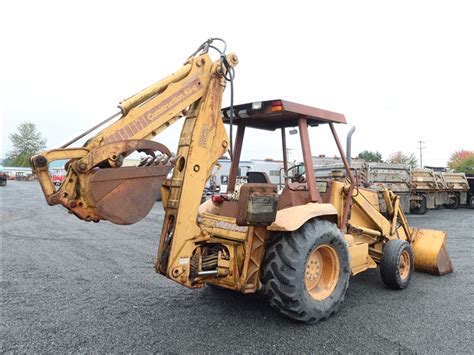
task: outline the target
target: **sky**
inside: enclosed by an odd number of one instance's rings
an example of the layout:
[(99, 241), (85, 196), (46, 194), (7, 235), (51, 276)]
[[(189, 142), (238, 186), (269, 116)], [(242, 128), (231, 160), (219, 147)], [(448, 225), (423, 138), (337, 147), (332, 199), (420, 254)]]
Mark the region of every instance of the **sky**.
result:
[[(2, 1), (0, 12), (0, 42), (3, 50), (0, 56), (0, 72), (1, 158), (12, 148), (8, 137), (21, 122), (34, 122), (47, 141), (48, 149), (56, 148), (117, 111), (119, 102), (180, 68), (185, 59), (208, 37), (222, 37), (227, 41), (228, 50), (237, 53), (240, 62), (236, 69), (234, 102), (242, 103), (272, 99), (284, 99), (345, 114), (348, 124), (336, 126), (342, 142), (351, 126), (356, 126), (352, 148), (353, 156), (365, 149), (381, 152), (385, 159), (395, 150), (419, 156), (418, 141), (424, 141), (423, 165), (444, 166), (453, 152), (462, 149), (473, 150), (474, 86), (473, 5), (468, 1), (209, 1), (16, 1)], [(242, 158), (282, 158), (279, 132), (248, 131), (246, 136)], [(326, 126), (309, 130), (313, 155), (333, 156), (338, 152)], [(179, 122), (157, 136), (157, 140), (176, 152), (180, 128)], [(290, 160), (302, 160), (297, 134), (289, 138)], [(229, 92), (227, 88), (222, 106), (229, 105)]]

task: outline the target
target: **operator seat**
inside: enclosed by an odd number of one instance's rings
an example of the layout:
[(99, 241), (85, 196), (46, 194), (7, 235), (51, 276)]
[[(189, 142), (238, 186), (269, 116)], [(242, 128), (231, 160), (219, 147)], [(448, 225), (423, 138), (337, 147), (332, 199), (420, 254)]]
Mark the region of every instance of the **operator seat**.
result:
[(249, 173), (248, 171), (246, 175), (247, 177), (248, 183), (266, 183), (271, 184), (271, 182), (268, 176), (265, 172), (251, 171)]

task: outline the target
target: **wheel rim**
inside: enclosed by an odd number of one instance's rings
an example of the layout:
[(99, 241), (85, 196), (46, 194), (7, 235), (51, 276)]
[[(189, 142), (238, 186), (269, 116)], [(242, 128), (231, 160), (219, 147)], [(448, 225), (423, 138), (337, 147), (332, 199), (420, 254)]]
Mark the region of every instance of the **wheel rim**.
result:
[(313, 299), (318, 300), (323, 300), (330, 296), (336, 287), (339, 276), (339, 261), (335, 249), (328, 245), (321, 245), (312, 251), (307, 260), (305, 271), (305, 285), (308, 292)]
[(399, 263), (399, 271), (401, 279), (404, 280), (409, 277), (410, 269), (410, 258), (409, 254), (405, 249), (400, 256)]

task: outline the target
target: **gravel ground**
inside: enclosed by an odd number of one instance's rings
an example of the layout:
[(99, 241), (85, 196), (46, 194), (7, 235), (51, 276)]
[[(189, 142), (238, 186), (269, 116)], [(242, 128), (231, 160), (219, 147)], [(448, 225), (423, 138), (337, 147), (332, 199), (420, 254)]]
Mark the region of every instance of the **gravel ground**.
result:
[(474, 324), (474, 280), (473, 267), (474, 211), (469, 209), (431, 211), (425, 216), (410, 216), (411, 225), (448, 230), (449, 236), (448, 249), (455, 266), (455, 272), (442, 278), (415, 272), (409, 288), (403, 291), (392, 291), (383, 286), (377, 269), (352, 277), (345, 301), (337, 314), (325, 322), (312, 326), (296, 323), (278, 315), (259, 295), (243, 295), (208, 288), (195, 291), (184, 288), (154, 273), (154, 260), (163, 214), (161, 204), (157, 203), (148, 217), (133, 226), (119, 226), (104, 222), (97, 224), (83, 222), (70, 215), (61, 207), (47, 207), (37, 182), (9, 182), (8, 187), (0, 187), (2, 232), (1, 245), (1, 352), (164, 352), (273, 352), (373, 352), (472, 353), (474, 346), (473, 334)]

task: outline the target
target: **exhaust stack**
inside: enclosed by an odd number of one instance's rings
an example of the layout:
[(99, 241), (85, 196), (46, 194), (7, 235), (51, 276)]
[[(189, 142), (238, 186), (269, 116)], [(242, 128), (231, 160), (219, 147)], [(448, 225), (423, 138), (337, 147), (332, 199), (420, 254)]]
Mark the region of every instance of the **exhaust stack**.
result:
[(352, 135), (354, 132), (356, 128), (354, 125), (349, 131), (347, 135), (346, 150), (346, 157), (349, 164), (350, 166), (351, 162), (351, 145)]

